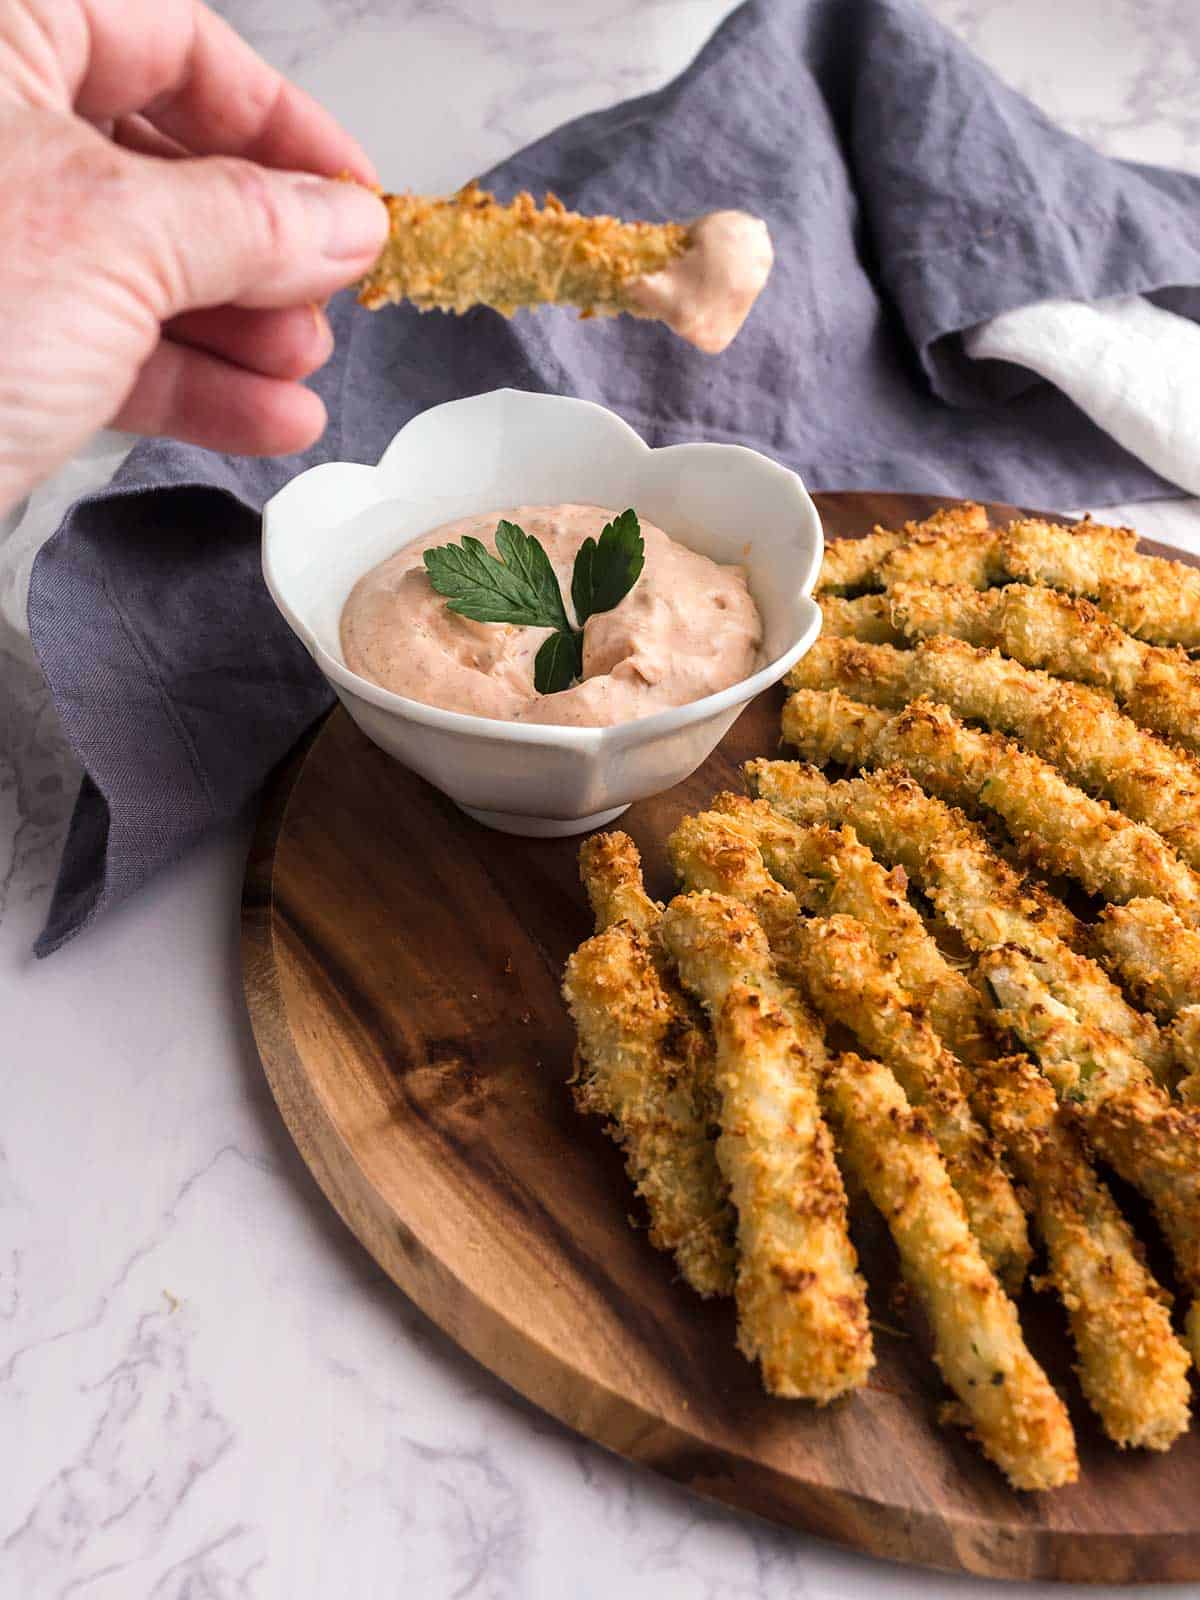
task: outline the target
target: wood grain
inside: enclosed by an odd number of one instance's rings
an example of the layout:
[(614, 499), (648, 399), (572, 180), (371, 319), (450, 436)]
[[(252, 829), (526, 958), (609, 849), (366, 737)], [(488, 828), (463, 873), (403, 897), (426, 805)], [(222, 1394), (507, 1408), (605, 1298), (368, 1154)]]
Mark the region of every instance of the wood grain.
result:
[[(1057, 1494), (1016, 1496), (966, 1439), (936, 1422), (943, 1393), (921, 1327), (892, 1303), (897, 1271), (888, 1238), (870, 1227), (858, 1239), (872, 1290), (878, 1365), (867, 1390), (827, 1410), (768, 1399), (735, 1347), (731, 1307), (698, 1301), (626, 1219), (635, 1204), (615, 1148), (570, 1106), (572, 1032), (558, 990), (565, 957), (591, 929), (575, 866), (578, 840), (525, 840), (487, 831), (371, 745), (338, 710), (277, 777), (265, 802), (246, 875), (243, 915), (245, 993), (272, 1092), (306, 1161), (338, 1213), (387, 1272), (453, 1339), (517, 1390), (579, 1432), (709, 1497), (878, 1556), (989, 1576), (1107, 1582), (1178, 1581), (1200, 1577), (1200, 1433), (1194, 1430), (1165, 1457), (1119, 1452), (1101, 1437), (1073, 1382), (1065, 1320), (1047, 1295), (1026, 1294), (1021, 1313), (1034, 1349), (1068, 1399), (1081, 1444), (1082, 1482)], [(663, 843), (678, 818), (736, 780), (740, 761), (776, 748), (780, 690), (755, 701), (700, 772), (674, 790), (633, 807), (621, 823), (641, 846), (653, 891), (670, 894)], [(927, 513), (938, 502), (922, 496), (818, 495), (828, 534), (853, 533)]]

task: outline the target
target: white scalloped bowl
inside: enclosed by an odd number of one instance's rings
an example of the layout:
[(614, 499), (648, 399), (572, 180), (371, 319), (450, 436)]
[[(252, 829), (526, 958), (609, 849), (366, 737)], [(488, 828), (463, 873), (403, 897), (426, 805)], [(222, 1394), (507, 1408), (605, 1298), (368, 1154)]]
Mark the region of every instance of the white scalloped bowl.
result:
[[(820, 613), (810, 595), (824, 550), (819, 515), (798, 476), (744, 446), (701, 443), (652, 449), (618, 416), (588, 401), (503, 389), (427, 410), (397, 433), (376, 467), (339, 462), (307, 469), (278, 492), (263, 509), (263, 568), (270, 594), (358, 726), (375, 744), (435, 785), (478, 821), (507, 832), (539, 836), (567, 836), (609, 822), (634, 801), (672, 787), (700, 766), (750, 699), (783, 676), (819, 633)], [(763, 666), (741, 682), (695, 702), (612, 727), (586, 728), (518, 724), (444, 710), (393, 693), (350, 671), (342, 656), (338, 620), (357, 578), (409, 541), (466, 514), (515, 506), (562, 502), (631, 507), (685, 544), (722, 563), (742, 563), (764, 623)]]

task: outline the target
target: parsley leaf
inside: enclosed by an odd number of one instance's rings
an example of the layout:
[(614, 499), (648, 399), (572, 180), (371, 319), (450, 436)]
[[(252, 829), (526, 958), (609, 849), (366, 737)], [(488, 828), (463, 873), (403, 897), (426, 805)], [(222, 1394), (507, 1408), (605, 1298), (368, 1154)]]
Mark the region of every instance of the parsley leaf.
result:
[(577, 554), (572, 581), (572, 599), (578, 624), (581, 628), (589, 617), (615, 608), (631, 590), (644, 567), (644, 542), (637, 513), (630, 507), (603, 528), (598, 542), (591, 538), (586, 539)]
[(571, 592), (578, 626), (570, 624), (555, 571), (541, 543), (515, 524), (500, 518), (496, 532), (496, 557), (478, 539), (465, 535), (459, 543), (425, 550), (423, 562), (434, 590), (447, 598), (448, 610), (479, 622), (553, 628), (535, 656), (535, 688), (542, 694), (562, 691), (583, 675), (583, 626), (589, 617), (613, 609), (633, 587), (644, 568), (644, 542), (636, 512), (629, 508), (604, 527), (598, 540), (588, 537), (576, 555)]
[(542, 694), (551, 694), (567, 688), (582, 674), (582, 633), (556, 631), (544, 641), (535, 658), (534, 671), (535, 689)]

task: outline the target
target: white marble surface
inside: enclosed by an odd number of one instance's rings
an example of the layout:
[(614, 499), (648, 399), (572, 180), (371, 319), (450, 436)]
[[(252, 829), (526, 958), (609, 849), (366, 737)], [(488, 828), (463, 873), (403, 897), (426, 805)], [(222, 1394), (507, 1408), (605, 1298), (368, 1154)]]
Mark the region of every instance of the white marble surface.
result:
[[(0, 1600), (86, 1595), (91, 1600), (307, 1600), (312, 1597), (532, 1600), (545, 1596), (836, 1600), (1035, 1592), (914, 1573), (853, 1557), (707, 1506), (567, 1435), (459, 1354), (388, 1284), (328, 1211), (281, 1129), (258, 1065), (240, 1002), (236, 912), (245, 832), (215, 840), (80, 942), (39, 966), (27, 954), (46, 901), (74, 781), (37, 676), (14, 641), (0, 653), (0, 1506)], [(267, 53), (327, 100), (370, 145), (393, 185), (451, 186), (569, 115), (650, 88), (684, 64), (726, 8), (722, 0), (229, 0), (222, 8)], [(1004, 72), (1064, 120), (1115, 153), (1200, 167), (1200, 23), (1192, 0), (936, 0), (935, 8)], [(1161, 505), (1129, 513), (1147, 532), (1188, 542), (1200, 538), (1194, 507)]]

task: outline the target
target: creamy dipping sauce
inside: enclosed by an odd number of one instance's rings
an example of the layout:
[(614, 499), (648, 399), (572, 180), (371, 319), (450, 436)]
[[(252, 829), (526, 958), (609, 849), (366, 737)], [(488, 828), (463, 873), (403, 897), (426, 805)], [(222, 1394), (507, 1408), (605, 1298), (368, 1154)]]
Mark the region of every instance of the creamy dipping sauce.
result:
[(773, 251), (767, 226), (762, 220), (741, 211), (720, 211), (698, 218), (690, 227), (688, 249), (663, 270), (635, 280), (626, 292), (632, 314), (663, 321), (678, 335), (705, 353), (718, 354), (732, 342), (765, 284), (773, 264)]
[(609, 726), (702, 698), (746, 678), (759, 664), (762, 624), (741, 568), (720, 565), (680, 544), (644, 519), (645, 566), (635, 586), (613, 610), (590, 617), (584, 627), (583, 680), (566, 690), (543, 696), (534, 688), (534, 656), (551, 629), (476, 622), (452, 612), (430, 582), (422, 562), (424, 551), (472, 535), (496, 555), (495, 528), (501, 517), (514, 522), (540, 541), (555, 571), (568, 610), (574, 558), (586, 537), (598, 537), (615, 513), (595, 506), (569, 504), (500, 510), (469, 516), (431, 531), (366, 573), (353, 588), (340, 617), (344, 661), (353, 672), (403, 696), (445, 709), (516, 722), (580, 726)]

